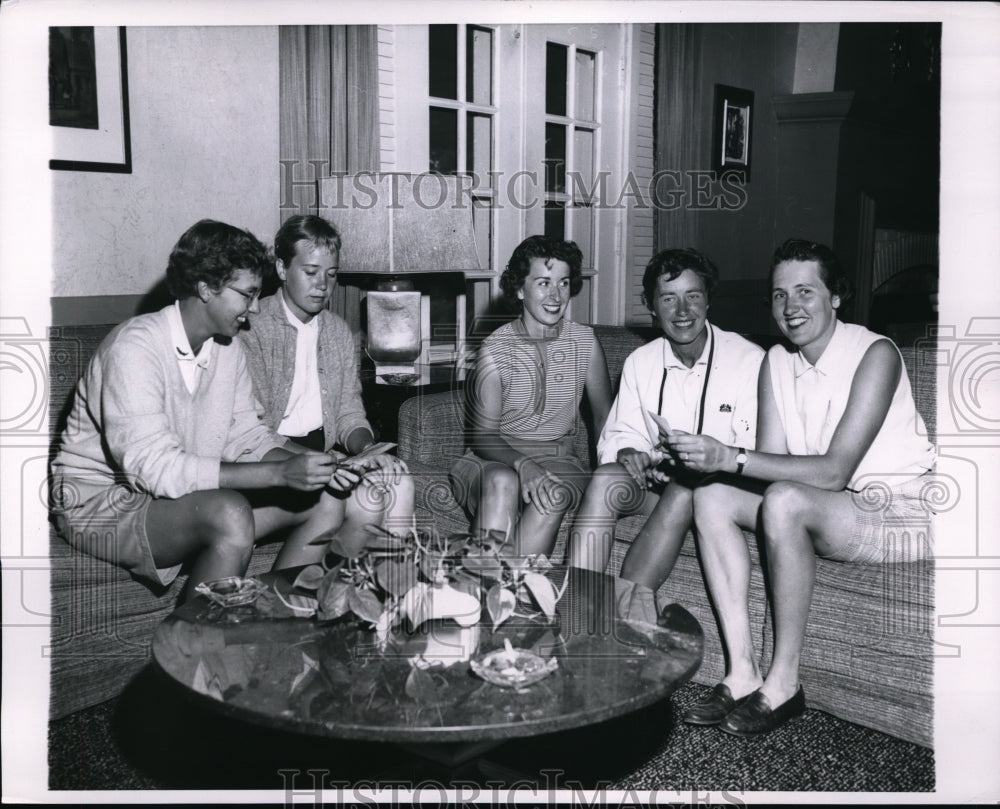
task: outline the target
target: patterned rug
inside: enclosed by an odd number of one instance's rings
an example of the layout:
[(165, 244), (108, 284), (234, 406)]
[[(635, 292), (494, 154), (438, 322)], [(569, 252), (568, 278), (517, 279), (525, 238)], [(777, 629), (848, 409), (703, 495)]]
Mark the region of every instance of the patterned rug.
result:
[(49, 785), (51, 790), (90, 790), (237, 789), (270, 790), (330, 788), (360, 783), (403, 784), (458, 788), (462, 784), (500, 782), (524, 788), (529, 780), (545, 791), (607, 789), (673, 793), (718, 792), (929, 792), (935, 788), (934, 752), (813, 710), (763, 738), (741, 740), (714, 729), (686, 725), (677, 718), (688, 705), (705, 697), (709, 688), (689, 682), (670, 699), (628, 716), (583, 729), (511, 741), (485, 753), (481, 760), (446, 768), (390, 745), (309, 738), (253, 726), (203, 710), (147, 671), (140, 674), (120, 698), (49, 723)]

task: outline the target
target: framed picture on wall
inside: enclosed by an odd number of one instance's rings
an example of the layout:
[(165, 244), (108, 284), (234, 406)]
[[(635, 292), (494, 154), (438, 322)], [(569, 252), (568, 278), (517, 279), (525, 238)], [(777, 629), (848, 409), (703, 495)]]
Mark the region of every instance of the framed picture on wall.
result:
[(754, 95), (752, 91), (720, 84), (715, 84), (713, 136), (713, 169), (719, 174), (735, 171), (747, 182), (750, 178)]
[(131, 173), (131, 157), (127, 68), (126, 31), (124, 27), (65, 26), (49, 28), (49, 121), (53, 147), (50, 169), (61, 170)]

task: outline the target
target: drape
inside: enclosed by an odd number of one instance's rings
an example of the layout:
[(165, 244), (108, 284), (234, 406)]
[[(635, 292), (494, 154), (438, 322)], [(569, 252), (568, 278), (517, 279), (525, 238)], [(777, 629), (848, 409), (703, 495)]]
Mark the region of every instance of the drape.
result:
[[(657, 170), (684, 171), (704, 168), (709, 165), (706, 145), (705, 108), (702, 98), (701, 35), (697, 24), (658, 24), (657, 28), (655, 157)], [(656, 250), (697, 245), (698, 228), (695, 212), (682, 205), (672, 210), (656, 208)]]
[[(279, 105), (280, 109), (279, 140), (282, 182), (280, 220), (284, 220), (294, 214), (325, 213), (317, 208), (319, 199), (316, 181), (321, 177), (341, 172), (379, 171), (379, 148), (377, 27), (372, 25), (358, 26), (281, 26), (279, 32)], [(356, 332), (360, 322), (359, 291), (355, 288), (338, 285), (331, 308), (343, 316)], [(342, 234), (342, 239), (349, 240), (351, 234)]]

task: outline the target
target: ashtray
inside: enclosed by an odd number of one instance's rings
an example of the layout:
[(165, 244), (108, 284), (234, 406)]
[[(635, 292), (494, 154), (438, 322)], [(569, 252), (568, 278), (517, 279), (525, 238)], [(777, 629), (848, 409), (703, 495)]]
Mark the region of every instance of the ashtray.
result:
[(504, 639), (505, 648), (492, 651), (479, 658), (470, 661), (470, 666), (475, 673), (486, 681), (497, 686), (520, 689), (537, 682), (552, 673), (559, 667), (556, 658), (544, 658), (532, 652), (513, 648), (508, 640)]
[(261, 594), (267, 590), (267, 586), (260, 580), (252, 577), (244, 578), (234, 576), (197, 584), (195, 591), (204, 595), (212, 601), (224, 607), (232, 607), (249, 605), (255, 602)]

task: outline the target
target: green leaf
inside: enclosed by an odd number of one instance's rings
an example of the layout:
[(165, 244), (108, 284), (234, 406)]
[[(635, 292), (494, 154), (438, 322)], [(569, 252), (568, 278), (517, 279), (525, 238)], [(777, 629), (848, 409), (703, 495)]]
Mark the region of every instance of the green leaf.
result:
[(423, 556), (420, 562), (420, 569), (426, 579), (431, 582), (435, 581), (437, 577), (437, 573), (439, 569), (444, 556), (443, 554), (431, 552)]
[(498, 558), (492, 553), (486, 554), (480, 554), (474, 551), (470, 551), (470, 553), (463, 558), (462, 563), (463, 568), (484, 577), (499, 581), (501, 580), (503, 569), (502, 565)]
[(400, 613), (409, 620), (411, 629), (414, 630), (430, 617), (431, 609), (431, 601), (429, 593), (429, 587), (426, 583), (420, 582), (413, 587), (404, 595), (400, 605)]
[(531, 593), (539, 607), (550, 619), (555, 616), (556, 591), (549, 579), (540, 573), (528, 572), (523, 577), (524, 583)]
[(511, 616), (515, 610), (516, 600), (514, 594), (498, 583), (491, 587), (486, 596), (486, 606), (492, 621), (494, 630)]
[(376, 623), (382, 613), (382, 605), (378, 598), (371, 591), (352, 587), (348, 592), (347, 601), (351, 611), (361, 618), (372, 623)]
[(418, 580), (417, 569), (412, 565), (389, 559), (382, 562), (375, 567), (375, 575), (377, 583), (386, 591), (394, 596), (400, 596), (407, 592)]
[(324, 620), (330, 620), (335, 619), (347, 613), (350, 608), (348, 604), (348, 593), (355, 588), (352, 584), (326, 577), (321, 583), (317, 592), (318, 610), (319, 617)]
[(319, 586), (326, 572), (320, 564), (313, 564), (305, 568), (301, 571), (293, 582), (293, 586), (309, 590), (316, 590)]
[(405, 684), (405, 693), (412, 699), (418, 702), (430, 704), (434, 704), (439, 701), (438, 687), (432, 675), (413, 665)]

